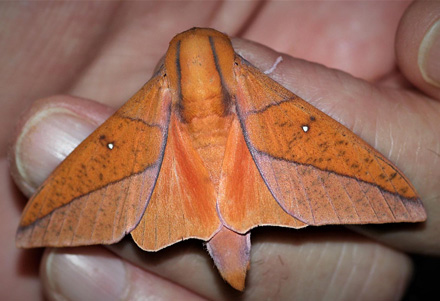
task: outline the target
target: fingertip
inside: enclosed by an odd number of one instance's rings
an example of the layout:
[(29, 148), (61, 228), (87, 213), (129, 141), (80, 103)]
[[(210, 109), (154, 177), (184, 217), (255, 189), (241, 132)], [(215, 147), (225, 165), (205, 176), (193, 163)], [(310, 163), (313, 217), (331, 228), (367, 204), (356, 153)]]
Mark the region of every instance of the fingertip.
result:
[(440, 18), (430, 27), (423, 38), (422, 42), (419, 49), (418, 58), (418, 64), (422, 74), (423, 79), (427, 82), (440, 89)]
[(396, 36), (396, 53), (397, 61), (401, 71), (410, 82), (426, 93), (440, 100), (440, 2), (436, 1), (417, 1), (409, 6), (401, 20)]
[(164, 300), (201, 300), (199, 296), (178, 285), (147, 271), (143, 270), (124, 260), (102, 247), (95, 246), (91, 247), (57, 249), (47, 249), (41, 267), (41, 275), (46, 296), (51, 300), (141, 300), (145, 299)]
[(50, 249), (46, 250), (41, 266), (41, 276), (46, 296), (51, 300), (112, 300), (121, 299), (126, 292), (127, 282), (127, 274), (123, 261), (101, 247), (88, 247), (86, 248), (60, 249)]
[(16, 134), (10, 153), (11, 173), (16, 183), (25, 195), (30, 196), (35, 190), (61, 161), (110, 114), (111, 109), (91, 101), (68, 96), (59, 95), (35, 101), (32, 106), (22, 117), (17, 127)]

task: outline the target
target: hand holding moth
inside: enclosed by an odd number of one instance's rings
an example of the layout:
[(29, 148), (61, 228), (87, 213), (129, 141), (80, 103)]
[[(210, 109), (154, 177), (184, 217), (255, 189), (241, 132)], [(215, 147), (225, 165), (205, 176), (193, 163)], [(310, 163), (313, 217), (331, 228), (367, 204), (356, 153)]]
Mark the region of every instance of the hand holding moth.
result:
[[(281, 261), (279, 262), (283, 262), (283, 259), (281, 259)], [(280, 257), (282, 258), (284, 257)]]

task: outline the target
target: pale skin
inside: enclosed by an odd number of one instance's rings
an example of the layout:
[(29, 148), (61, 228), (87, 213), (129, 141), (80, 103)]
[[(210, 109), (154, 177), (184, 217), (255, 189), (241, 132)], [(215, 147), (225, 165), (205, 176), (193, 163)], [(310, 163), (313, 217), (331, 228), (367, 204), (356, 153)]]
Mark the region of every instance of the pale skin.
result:
[[(13, 186), (6, 157), (9, 140), (21, 137), (21, 148), (11, 152), (11, 166), (19, 188), (28, 197), (61, 159), (112, 111), (111, 107), (118, 107), (147, 80), (174, 34), (194, 26), (212, 26), (231, 35), (245, 33), (240, 37), (259, 41), (283, 53), (240, 39), (233, 40), (235, 50), (262, 70), (269, 70), (281, 54), (284, 59), (269, 76), (348, 127), (394, 162), (414, 184), (427, 210), (428, 222), (418, 226), (396, 225), (352, 228), (369, 234), (370, 239), (342, 227), (314, 227), (298, 230), (267, 228), (252, 232), (251, 268), (242, 299), (351, 299), (358, 297), (374, 300), (396, 298), (402, 295), (412, 272), (411, 260), (405, 252), (440, 255), (439, 181), (440, 177), (440, 104), (440, 71), (437, 69), (437, 81), (424, 77), (418, 63), (420, 45), (426, 32), (440, 16), (440, 4), (414, 4), (402, 18), (407, 4), (400, 3), (375, 6), (343, 6), (312, 6), (298, 4), (289, 8), (268, 4), (254, 11), (252, 6), (232, 9), (234, 16), (227, 20), (220, 16), (222, 10), (209, 3), (202, 12), (199, 5), (186, 3), (179, 7), (163, 4), (127, 4), (116, 9), (113, 3), (100, 6), (52, 6), (41, 4), (25, 8), (14, 4), (3, 4), (2, 32), (5, 36), (0, 41), (3, 102), (0, 141), (3, 196), (0, 211), (2, 247), (0, 251), (2, 278), (0, 289), (7, 299), (42, 300), (42, 290), (51, 300), (93, 298), (116, 299), (140, 296), (187, 299), (202, 298), (225, 300), (236, 294), (219, 276), (206, 252), (198, 241), (177, 244), (156, 254), (143, 252), (129, 240), (108, 249), (100, 246), (69, 249), (47, 250), (42, 258), (39, 251), (22, 251), (15, 248), (14, 235), (26, 198)], [(294, 58), (290, 55), (312, 60), (343, 70), (357, 77)], [(17, 122), (19, 113), (32, 104), (31, 111), (24, 115), (13, 138), (11, 130)], [(33, 119), (33, 130), (26, 132), (22, 125)], [(297, 18), (286, 17), (288, 11), (298, 14)], [(59, 95), (34, 102), (38, 98), (53, 94)], [(208, 23), (207, 15), (219, 17)], [(402, 17), (394, 45), (396, 29)], [(41, 259), (40, 275), (36, 268)], [(168, 28), (158, 34), (157, 28)], [(175, 27), (159, 26), (172, 23)], [(343, 30), (342, 37), (334, 34)]]

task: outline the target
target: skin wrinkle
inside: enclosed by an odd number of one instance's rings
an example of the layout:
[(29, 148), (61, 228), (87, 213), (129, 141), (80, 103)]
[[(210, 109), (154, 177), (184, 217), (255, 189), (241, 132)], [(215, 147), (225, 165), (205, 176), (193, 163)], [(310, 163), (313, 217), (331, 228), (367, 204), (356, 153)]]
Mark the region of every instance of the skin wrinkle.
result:
[[(426, 148), (432, 153), (433, 152), (435, 156), (428, 155), (432, 161), (429, 165), (430, 170), (429, 174), (435, 175), (436, 173), (435, 166), (439, 163), (437, 163), (440, 158), (440, 140), (436, 140), (434, 144), (432, 150), (430, 146), (425, 146), (429, 143), (433, 143), (433, 141), (426, 141), (422, 135), (419, 135), (417, 141), (417, 147), (415, 153), (415, 158), (414, 158), (416, 162), (423, 162), (427, 160)], [(424, 123), (428, 131), (433, 132), (437, 132), (438, 127), (438, 123), (429, 122), (429, 119), (424, 119)], [(428, 111), (430, 112), (439, 110), (435, 106), (428, 102), (424, 102), (425, 105), (427, 105), (420, 114), (425, 114), (423, 111)], [(419, 178), (418, 174), (422, 171), (418, 168), (414, 168), (415, 174), (414, 178), (417, 179)], [(403, 146), (401, 149), (404, 150)], [(415, 167), (418, 165), (414, 165)]]
[[(341, 120), (334, 118), (339, 122), (344, 125), (350, 130), (360, 137), (368, 137), (370, 132), (374, 134), (374, 142), (371, 140), (364, 140), (374, 148), (377, 149), (376, 147), (378, 144), (377, 139), (379, 126), (378, 128), (378, 124), (379, 120), (378, 116), (382, 113), (376, 109), (373, 104), (367, 109), (371, 112), (371, 116), (375, 118), (374, 122), (365, 122), (361, 115), (356, 116), (342, 115), (344, 117)], [(376, 94), (380, 94), (377, 90), (373, 89), (372, 90), (366, 89), (362, 85), (359, 89), (365, 94), (365, 98), (376, 99), (378, 98)], [(350, 99), (354, 104), (358, 101), (355, 99)], [(349, 95), (346, 95), (347, 98), (353, 98)], [(364, 125), (368, 124), (370, 126), (368, 128)], [(348, 120), (348, 122), (343, 120), (343, 119)], [(335, 73), (338, 75), (340, 73)], [(341, 79), (344, 80), (344, 78)]]
[(356, 254), (358, 249), (358, 245), (354, 244), (351, 248), (351, 255), (352, 261), (356, 264), (352, 264), (350, 268), (350, 271), (347, 276), (347, 280), (345, 281), (343, 286), (340, 290), (340, 296), (343, 296), (339, 299), (343, 299), (344, 297), (347, 293), (347, 291), (350, 292), (348, 288), (353, 287), (353, 285), (350, 281), (356, 275), (357, 271), (357, 262)]
[[(314, 266), (319, 262), (319, 258), (315, 262), (315, 259), (312, 263), (310, 262), (315, 256), (314, 252), (307, 252), (307, 254), (304, 261), (302, 262), (301, 267), (303, 268), (307, 267)], [(303, 287), (308, 284), (304, 282), (304, 278), (299, 278), (301, 279), (298, 284), (299, 287)], [(316, 269), (315, 269), (309, 271), (310, 273), (312, 279)], [(324, 250), (326, 246), (324, 245), (322, 249), (323, 250)], [(305, 245), (304, 247), (306, 247)], [(308, 245), (307, 247), (309, 247)]]
[(440, 141), (437, 141), (435, 154), (434, 161), (435, 164), (431, 165), (433, 166), (438, 165), (436, 164), (439, 159), (440, 161)]
[[(401, 156), (403, 151), (410, 148), (412, 148), (412, 146), (409, 135), (405, 135), (403, 140), (400, 143), (400, 148), (399, 148), (397, 153), (395, 156), (391, 157), (395, 162), (399, 162), (398, 160)], [(418, 140), (420, 140), (419, 138)]]
[[(331, 296), (335, 293), (334, 292), (333, 288), (335, 287), (333, 283), (335, 282), (339, 275), (341, 269), (344, 269), (343, 264), (347, 247), (347, 243), (343, 243), (341, 251), (339, 253), (339, 257), (336, 265), (333, 272), (330, 280), (327, 285), (326, 289), (324, 290), (325, 292), (322, 299), (324, 300), (327, 299), (341, 299), (339, 298), (335, 298), (335, 296)], [(345, 281), (344, 283), (348, 282), (349, 281)]]
[[(102, 32), (98, 39), (97, 37), (95, 44), (94, 42), (92, 47), (88, 49), (94, 49), (94, 51), (89, 51), (89, 55), (88, 59), (81, 64), (78, 69), (78, 75), (76, 79), (72, 79), (70, 83), (66, 86), (66, 91), (71, 94), (79, 94), (74, 92), (76, 91), (78, 85), (81, 85), (82, 78), (86, 77), (92, 72), (96, 73), (98, 71), (94, 70), (94, 66), (93, 62), (100, 61), (96, 58), (101, 55), (105, 52), (109, 45), (107, 42), (114, 32), (107, 30)], [(114, 18), (114, 13), (110, 14), (106, 23), (109, 25)], [(95, 80), (100, 77), (91, 77), (95, 79), (93, 84), (89, 78), (89, 84), (94, 85), (102, 85)], [(118, 7), (115, 7), (115, 12), (117, 11)], [(72, 22), (73, 25), (76, 22)], [(103, 28), (108, 28), (107, 26)], [(73, 26), (77, 26), (76, 24)]]
[[(387, 158), (391, 158), (391, 155), (394, 151), (394, 143), (393, 134), (391, 129), (389, 129), (389, 141), (390, 145), (389, 146), (389, 150), (387, 156)], [(397, 157), (396, 161), (397, 161), (399, 157)]]
[[(393, 153), (395, 157), (394, 161), (397, 163), (400, 157), (401, 149), (398, 147), (399, 143), (393, 143), (395, 142), (393, 138), (395, 136), (394, 133), (396, 130), (400, 128), (400, 126), (391, 127), (389, 124), (388, 129), (390, 140), (390, 144), (388, 152), (388, 158), (393, 158)], [(401, 105), (397, 102), (395, 102), (390, 109), (391, 112), (395, 112), (399, 110), (399, 105)], [(396, 122), (396, 124), (399, 124), (403, 121), (399, 118)]]
[(325, 266), (326, 265), (321, 263), (324, 259), (324, 264), (325, 262), (325, 258), (324, 254), (325, 254), (332, 251), (328, 251), (329, 247), (329, 243), (327, 240), (322, 248), (319, 248), (319, 257), (318, 255), (317, 259), (315, 255), (315, 260), (313, 260), (312, 264), (314, 267), (313, 271), (309, 279), (315, 279), (320, 278), (320, 274), (319, 276), (321, 266)]
[[(431, 168), (437, 165), (437, 163), (440, 159), (440, 140), (436, 140), (434, 147), (435, 148), (430, 150), (434, 153), (433, 160), (432, 164), (430, 164)], [(419, 151), (424, 143), (422, 143), (421, 139), (418, 139), (418, 145), (416, 155), (416, 162), (418, 162), (420, 157), (423, 158), (425, 157), (425, 151), (421, 152), (419, 152)], [(434, 132), (438, 131), (436, 129), (438, 128), (438, 124), (427, 123), (430, 129), (430, 131)], [(415, 178), (417, 178), (418, 173), (419, 169), (416, 169), (416, 174)], [(430, 108), (431, 109), (435, 110), (435, 107), (431, 105)]]
[[(351, 264), (350, 267), (349, 273), (345, 272), (344, 275), (345, 275), (343, 283), (344, 283), (343, 287), (337, 289), (338, 293), (338, 297), (333, 299), (343, 300), (348, 298), (346, 296), (347, 290), (350, 286), (353, 287), (353, 283), (350, 281), (353, 279), (351, 275), (355, 275), (356, 265), (357, 264)], [(344, 254), (344, 258), (345, 266), (343, 262), (342, 264), (344, 269), (348, 266), (347, 261), (347, 257), (349, 258), (348, 260), (354, 262), (353, 251), (353, 244), (345, 242), (343, 246), (343, 255), (341, 252), (341, 258)]]
[(368, 275), (363, 283), (363, 287), (360, 289), (359, 298), (360, 299), (364, 299), (364, 296), (368, 296), (369, 292), (370, 283), (375, 273), (377, 264), (378, 262), (378, 251), (379, 245), (374, 244), (373, 258), (371, 264), (369, 265), (370, 269)]
[[(434, 122), (429, 123), (430, 119), (425, 119), (425, 124), (429, 127), (429, 131), (436, 132), (438, 129), (438, 120), (434, 120), (436, 121)], [(426, 109), (430, 111), (439, 111), (439, 109), (435, 106), (429, 102), (425, 102), (426, 105), (427, 103), (427, 107)], [(423, 116), (422, 114), (421, 116)]]
[[(373, 127), (368, 128), (367, 129), (365, 125), (367, 124), (361, 115), (352, 116), (345, 114), (342, 115), (340, 113), (334, 115), (341, 115), (341, 117), (335, 120), (346, 126), (350, 130), (360, 137), (369, 137), (368, 132), (373, 132), (377, 134), (377, 125)], [(366, 98), (375, 99), (375, 90), (372, 91), (367, 89), (366, 90), (363, 86), (358, 89), (361, 90), (363, 94), (369, 94), (365, 96)], [(375, 116), (377, 123), (377, 117), (380, 113), (372, 104), (368, 109), (375, 112), (370, 115)], [(355, 103), (358, 101), (355, 99), (353, 99), (351, 95), (347, 95), (346, 98), (350, 98), (351, 102)], [(340, 79), (346, 82), (346, 78), (342, 77), (342, 74), (336, 72), (335, 74), (343, 78)], [(367, 139), (366, 141), (367, 143), (372, 144)], [(373, 123), (370, 124), (373, 125)]]
[(361, 131), (362, 132), (364, 128), (362, 125), (362, 122), (359, 121), (358, 118), (354, 118), (353, 121), (352, 127), (350, 128), (349, 129), (361, 136), (362, 135)]
[[(125, 288), (121, 294), (120, 299), (121, 300), (138, 300), (142, 297), (146, 297), (144, 296), (135, 296), (138, 294), (137, 290), (134, 286), (133, 288), (134, 281), (132, 280), (133, 278), (133, 270), (125, 267), (126, 274), (125, 281), (126, 285)], [(127, 263), (123, 262), (124, 266)]]
[[(305, 244), (299, 244), (294, 257), (292, 257), (290, 267), (294, 266), (298, 268), (297, 269), (301, 268), (301, 263), (307, 261), (305, 260), (298, 261), (298, 258), (304, 258), (308, 255), (303, 255), (304, 253)], [(293, 278), (292, 276), (293, 281), (289, 282), (291, 286), (289, 290), (293, 294), (299, 290), (301, 286), (298, 280), (297, 274), (293, 270)], [(305, 253), (309, 255), (310, 252)]]
[(378, 149), (378, 145), (380, 145), (378, 132), (379, 124), (378, 126), (379, 121), (378, 120), (377, 115), (375, 115), (374, 122), (370, 123), (373, 125), (372, 131), (373, 129), (374, 135), (374, 142), (373, 147), (374, 149)]
[[(401, 146), (403, 144), (399, 143), (399, 146), (401, 147), (397, 147), (394, 151), (394, 155), (393, 153), (391, 149), (390, 149), (388, 158), (393, 158), (394, 163), (395, 162), (399, 162), (399, 160), (402, 154), (402, 152), (405, 148)], [(405, 121), (400, 118), (397, 121), (398, 124), (401, 124), (405, 122)], [(394, 110), (398, 110), (398, 105), (397, 103), (393, 109)], [(406, 137), (409, 135), (406, 135), (404, 141), (406, 141)], [(400, 127), (394, 127), (397, 129)], [(392, 133), (391, 134), (392, 136)]]
[[(417, 142), (417, 146), (415, 150), (415, 158), (416, 166), (420, 164), (420, 151), (422, 150), (421, 145), (421, 139), (418, 139)], [(418, 175), (419, 169), (416, 169), (415, 174), (415, 178), (418, 178)], [(433, 166), (435, 166), (435, 163), (437, 162), (433, 162)], [(397, 157), (396, 161), (398, 161), (399, 157)]]

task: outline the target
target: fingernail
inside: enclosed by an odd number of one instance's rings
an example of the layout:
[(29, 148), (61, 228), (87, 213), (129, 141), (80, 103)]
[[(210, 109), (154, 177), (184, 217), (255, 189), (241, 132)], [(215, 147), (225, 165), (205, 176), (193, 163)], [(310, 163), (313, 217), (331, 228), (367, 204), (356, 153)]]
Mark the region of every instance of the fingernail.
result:
[(85, 253), (81, 253), (81, 251), (69, 253), (52, 249), (46, 260), (45, 271), (47, 279), (47, 293), (52, 296), (56, 296), (60, 300), (120, 300), (126, 292), (126, 270), (123, 262), (117, 258), (110, 255), (106, 256), (101, 253), (96, 255), (90, 249)]
[(48, 176), (53, 170), (76, 146), (92, 132), (97, 127), (93, 123), (88, 121), (65, 108), (49, 108), (36, 114), (30, 119), (26, 123), (17, 141), (15, 149), (15, 154), (17, 169), (25, 185), (34, 189), (38, 187)]
[(422, 75), (425, 80), (429, 83), (437, 87), (440, 87), (440, 19), (434, 23), (425, 35), (423, 39), (419, 49), (418, 60), (419, 67)]

